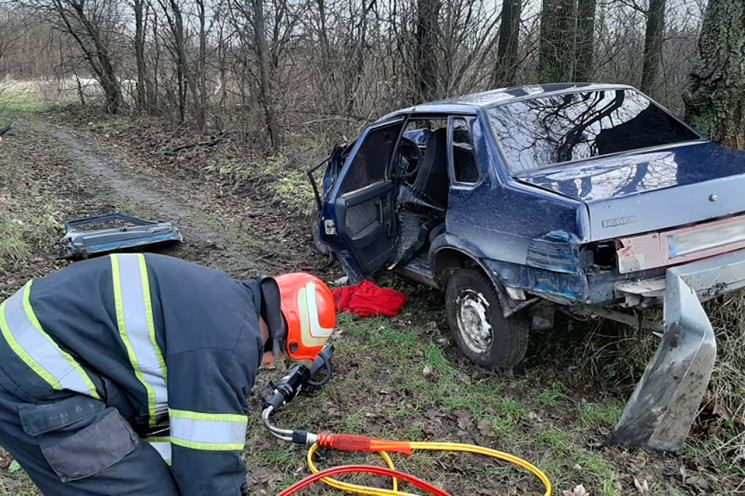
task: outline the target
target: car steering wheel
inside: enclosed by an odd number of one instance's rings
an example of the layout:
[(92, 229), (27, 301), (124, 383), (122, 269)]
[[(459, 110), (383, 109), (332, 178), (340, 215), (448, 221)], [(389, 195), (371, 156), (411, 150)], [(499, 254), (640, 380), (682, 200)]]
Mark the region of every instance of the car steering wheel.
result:
[(402, 179), (408, 179), (416, 175), (420, 167), (423, 160), (423, 154), (416, 142), (406, 137), (402, 137), (397, 150), (396, 169), (395, 177)]

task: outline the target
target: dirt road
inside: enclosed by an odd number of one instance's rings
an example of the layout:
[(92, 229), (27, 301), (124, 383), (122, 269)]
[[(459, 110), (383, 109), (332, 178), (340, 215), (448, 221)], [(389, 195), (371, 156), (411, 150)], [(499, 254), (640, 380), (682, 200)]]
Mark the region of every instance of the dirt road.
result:
[[(280, 214), (273, 208), (271, 198), (253, 195), (245, 198), (226, 198), (220, 190), (197, 177), (188, 178), (188, 171), (160, 163), (151, 156), (143, 156), (89, 131), (64, 128), (49, 122), (31, 121), (30, 126), (48, 148), (57, 150), (60, 156), (68, 158), (68, 178), (103, 191), (119, 207), (155, 220), (166, 220), (174, 222), (184, 235), (185, 244), (164, 250), (174, 255), (227, 271), (236, 277), (245, 278), (291, 270), (321, 270), (329, 265), (326, 260), (308, 247), (304, 219)], [(105, 211), (91, 212), (90, 206), (85, 206), (86, 215)]]

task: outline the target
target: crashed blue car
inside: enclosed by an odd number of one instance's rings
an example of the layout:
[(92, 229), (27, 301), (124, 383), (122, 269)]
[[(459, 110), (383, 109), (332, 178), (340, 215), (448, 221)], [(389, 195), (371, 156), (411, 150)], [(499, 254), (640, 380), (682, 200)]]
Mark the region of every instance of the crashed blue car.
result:
[[(352, 282), (381, 270), (392, 270), (444, 291), (449, 327), (458, 346), (474, 363), (491, 368), (513, 366), (524, 357), (530, 329), (551, 329), (556, 308), (584, 315), (598, 315), (627, 323), (639, 322), (632, 309), (664, 305), (665, 321), (661, 343), (608, 442), (666, 450), (678, 450), (686, 436), (709, 379), (716, 354), (715, 335), (699, 302), (745, 286), (745, 153), (717, 146), (675, 115), (630, 86), (598, 84), (556, 84), (503, 89), (419, 105), (390, 113), (367, 127), (353, 144), (338, 147), (310, 173), (319, 207), (315, 237), (320, 248), (335, 255)], [(324, 166), (323, 178), (315, 182), (314, 172)]]

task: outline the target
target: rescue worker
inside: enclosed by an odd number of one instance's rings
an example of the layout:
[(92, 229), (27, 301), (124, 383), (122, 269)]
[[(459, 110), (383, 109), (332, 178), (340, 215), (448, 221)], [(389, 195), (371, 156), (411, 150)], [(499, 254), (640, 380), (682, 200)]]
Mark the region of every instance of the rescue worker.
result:
[(151, 254), (119, 254), (80, 262), (43, 279), (33, 280), (0, 305), (0, 441), (45, 495), (229, 496), (245, 494), (245, 467), (241, 458), (245, 438), (249, 395), (263, 358), (271, 361), (284, 351), (293, 360), (312, 360), (324, 346), (335, 325), (333, 297), (324, 283), (312, 275), (300, 273), (238, 282), (226, 274), (166, 256)]

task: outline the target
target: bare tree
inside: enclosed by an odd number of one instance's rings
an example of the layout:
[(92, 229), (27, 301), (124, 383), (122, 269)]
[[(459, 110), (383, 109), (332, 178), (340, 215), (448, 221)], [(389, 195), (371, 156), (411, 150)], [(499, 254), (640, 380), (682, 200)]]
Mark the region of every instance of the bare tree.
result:
[(543, 0), (543, 9), (541, 15), (540, 42), (539, 53), (538, 78), (541, 83), (564, 81), (569, 81), (573, 80), (574, 56), (574, 45), (576, 10), (576, 0)]
[(438, 57), (436, 41), (439, 37), (439, 28), (438, 19), (442, 5), (441, 0), (417, 0), (417, 22), (416, 33), (417, 61), (416, 80), (420, 98), (424, 101), (434, 100), (438, 96), (437, 85), (438, 76), (437, 71)]
[(136, 62), (137, 74), (136, 103), (137, 107), (141, 110), (147, 108), (147, 90), (146, 86), (147, 70), (145, 58), (146, 38), (147, 27), (146, 23), (149, 6), (148, 0), (133, 0), (131, 5), (135, 16), (135, 26), (134, 49)]
[(3, 70), (4, 65), (3, 60), (5, 57), (23, 37), (23, 30), (18, 29), (18, 23), (23, 22), (22, 17), (15, 9), (8, 5), (0, 4), (0, 18), (0, 81), (8, 69)]
[(207, 25), (205, 5), (204, 0), (195, 0), (199, 24), (199, 49), (197, 62), (195, 66), (197, 85), (193, 85), (196, 92), (198, 84), (198, 94), (195, 98), (197, 124), (200, 130), (205, 131), (206, 127), (207, 97), (207, 72), (206, 68), (207, 56)]
[(103, 91), (107, 110), (112, 113), (117, 113), (122, 105), (122, 94), (111, 52), (114, 37), (118, 27), (118, 12), (116, 3), (112, 0), (30, 0), (22, 4), (43, 16), (61, 30), (73, 38), (82, 52), (94, 76), (100, 84)]
[(506, 85), (512, 85), (515, 81), (518, 58), (518, 47), (520, 27), (520, 21), (522, 12), (523, 0), (504, 0), (502, 10), (497, 51), (497, 61), (492, 74), (492, 82), (491, 86)]
[(170, 35), (166, 40), (166, 45), (175, 64), (176, 72), (176, 82), (177, 88), (176, 101), (178, 109), (178, 118), (181, 123), (185, 122), (186, 117), (187, 95), (188, 88), (187, 75), (189, 70), (186, 49), (186, 34), (181, 6), (179, 0), (158, 0), (168, 25)]
[(594, 34), (595, 24), (596, 0), (578, 0), (577, 16), (576, 57), (576, 62), (574, 76), (574, 81), (589, 81), (592, 75), (593, 67)]
[(663, 40), (665, 32), (665, 18), (666, 0), (649, 0), (649, 6), (647, 10), (647, 17), (645, 37), (642, 77), (640, 89), (645, 92), (651, 93), (656, 83), (659, 74)]
[(689, 86), (686, 96), (686, 117), (688, 121), (715, 141), (728, 146), (745, 149), (745, 8), (742, 0), (710, 0), (705, 16), (704, 23), (699, 41), (699, 56), (691, 73)]

